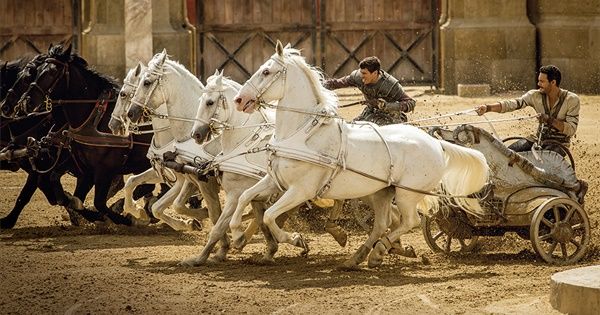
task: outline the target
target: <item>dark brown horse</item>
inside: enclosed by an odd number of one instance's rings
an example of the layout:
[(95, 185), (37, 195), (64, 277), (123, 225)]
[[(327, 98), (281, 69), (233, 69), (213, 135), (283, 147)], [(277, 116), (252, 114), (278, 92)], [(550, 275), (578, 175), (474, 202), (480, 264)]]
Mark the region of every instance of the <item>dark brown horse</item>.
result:
[[(78, 178), (88, 178), (90, 185), (95, 185), (94, 207), (116, 223), (130, 225), (131, 220), (109, 209), (106, 204), (112, 179), (122, 174), (142, 172), (149, 168), (150, 164), (146, 157), (150, 136), (117, 137), (110, 134), (107, 124), (112, 110), (118, 87), (112, 79), (88, 68), (86, 61), (76, 54), (72, 54), (70, 46), (66, 49), (59, 45), (50, 48), (48, 54), (41, 61), (36, 70), (36, 77), (17, 103), (18, 110), (28, 115), (36, 115), (41, 112), (50, 112), (52, 116), (63, 117), (66, 123), (65, 131), (54, 135), (49, 143), (67, 150), (74, 166), (70, 171)], [(153, 186), (147, 188), (153, 190)]]

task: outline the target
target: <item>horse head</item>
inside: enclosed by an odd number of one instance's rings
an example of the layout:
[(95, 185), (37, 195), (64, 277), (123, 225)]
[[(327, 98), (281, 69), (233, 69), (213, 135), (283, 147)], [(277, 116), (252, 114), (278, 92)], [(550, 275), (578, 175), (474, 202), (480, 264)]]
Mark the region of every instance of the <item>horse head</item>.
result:
[(157, 54), (149, 61), (148, 66), (141, 74), (133, 95), (131, 98), (131, 105), (127, 112), (127, 116), (133, 123), (138, 123), (142, 117), (143, 112), (156, 110), (158, 106), (162, 105), (163, 101), (160, 97), (164, 97), (163, 91), (160, 93), (154, 93), (157, 88), (162, 88), (161, 81), (165, 73), (165, 62), (167, 59), (167, 53), (165, 48), (162, 52)]
[(17, 116), (23, 112), (20, 108), (16, 106), (20, 97), (34, 80), (37, 73), (37, 68), (46, 54), (41, 54), (31, 58), (24, 58), (10, 63), (6, 63), (2, 66), (1, 83), (2, 96), (0, 98), (2, 101), (0, 104), (1, 114), (5, 117), (13, 117)]
[(126, 136), (129, 132), (127, 126), (129, 122), (127, 117), (127, 113), (131, 104), (131, 100), (134, 95), (142, 73), (147, 67), (140, 62), (135, 68), (129, 70), (123, 81), (123, 85), (119, 93), (114, 110), (113, 111), (109, 123), (109, 127), (112, 133), (116, 135)]
[(223, 76), (223, 72), (216, 70), (214, 75), (207, 79), (207, 84), (204, 89), (199, 101), (199, 105), (192, 131), (192, 136), (199, 144), (206, 140), (210, 133), (222, 126), (227, 125), (240, 125), (244, 122), (238, 118), (243, 115), (237, 115), (235, 109), (235, 105), (233, 101), (240, 87), (238, 83)]
[(253, 112), (263, 102), (268, 102), (281, 99), (283, 97), (286, 81), (286, 73), (287, 69), (286, 60), (286, 56), (291, 53), (298, 54), (297, 50), (290, 48), (289, 44), (284, 48), (280, 41), (277, 41), (276, 48), (276, 53), (261, 66), (246, 82), (235, 99), (237, 110), (249, 113)]
[(70, 45), (65, 49), (60, 45), (53, 46), (51, 45), (46, 56), (39, 59), (39, 64), (36, 69), (36, 74), (34, 80), (29, 85), (27, 89), (21, 96), (18, 102), (21, 110), (26, 114), (38, 111), (42, 105), (48, 106), (52, 94), (54, 90), (60, 90), (64, 86), (68, 87), (70, 79), (70, 63), (73, 59), (71, 52), (72, 46)]
[(198, 101), (203, 92), (204, 84), (182, 65), (176, 61), (169, 59), (165, 50), (154, 56), (150, 61), (147, 68), (142, 73), (134, 95), (131, 100), (131, 106), (126, 115), (132, 123), (138, 123), (142, 117), (152, 119), (152, 123), (155, 129), (159, 124), (168, 129), (172, 136), (178, 141), (183, 141), (190, 138), (193, 122), (192, 117), (196, 114)]

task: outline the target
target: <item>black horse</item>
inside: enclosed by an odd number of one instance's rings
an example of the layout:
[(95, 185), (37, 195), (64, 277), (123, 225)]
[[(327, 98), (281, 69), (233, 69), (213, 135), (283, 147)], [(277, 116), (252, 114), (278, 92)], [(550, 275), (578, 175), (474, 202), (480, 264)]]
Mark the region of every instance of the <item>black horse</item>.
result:
[[(61, 133), (64, 137), (52, 142), (66, 144), (76, 167), (73, 172), (76, 177), (89, 177), (95, 188), (94, 207), (117, 224), (131, 225), (131, 219), (110, 210), (106, 204), (112, 179), (118, 175), (132, 173), (137, 174), (151, 167), (146, 155), (152, 135), (120, 137), (111, 134), (108, 127), (110, 116), (105, 113), (112, 113), (119, 88), (114, 80), (89, 68), (86, 61), (78, 55), (71, 52), (71, 46), (65, 49), (60, 45), (50, 47), (48, 54), (37, 68), (37, 76), (19, 101), (19, 109), (30, 115), (39, 112), (48, 111), (57, 116), (64, 115), (68, 127), (65, 132)], [(146, 188), (153, 189), (153, 185)]]
[[(76, 198), (65, 192), (60, 181), (61, 177), (73, 167), (68, 154), (61, 155), (61, 150), (52, 148), (36, 154), (10, 160), (5, 164), (11, 167), (2, 168), (14, 171), (22, 169), (28, 173), (27, 180), (20, 193), (11, 212), (5, 217), (0, 219), (0, 229), (8, 229), (13, 227), (25, 206), (29, 203), (34, 192), (39, 188), (51, 205), (60, 205), (66, 208), (73, 224), (78, 224), (78, 216), (72, 212), (78, 210), (83, 217), (90, 221), (95, 221), (103, 218), (98, 212), (93, 212), (85, 210), (80, 200), (84, 200), (92, 186), (89, 180), (82, 180), (78, 179), (75, 194)], [(2, 117), (1, 122), (3, 143), (1, 152), (20, 149), (29, 146), (29, 137), (39, 139), (47, 135), (55, 125), (59, 128), (66, 125), (65, 119), (45, 113), (21, 117), (15, 115), (19, 110), (16, 105), (20, 95), (26, 91), (35, 78), (37, 69), (45, 55), (38, 55), (25, 64), (22, 60), (5, 64), (2, 68), (1, 75), (2, 87), (4, 98), (0, 106), (2, 110)]]

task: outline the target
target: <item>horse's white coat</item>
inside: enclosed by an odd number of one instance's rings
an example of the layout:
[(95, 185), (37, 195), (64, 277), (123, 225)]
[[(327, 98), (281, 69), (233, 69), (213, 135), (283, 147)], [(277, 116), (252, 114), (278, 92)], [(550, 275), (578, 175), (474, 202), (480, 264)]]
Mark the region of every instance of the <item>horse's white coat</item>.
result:
[[(400, 185), (429, 192), (443, 183), (446, 190), (452, 195), (465, 195), (478, 191), (487, 181), (488, 169), (484, 156), (479, 152), (435, 139), (416, 127), (405, 125), (391, 125), (378, 128), (378, 133), (371, 127), (349, 125), (337, 118), (330, 118), (328, 123), (323, 123), (299, 144), (323, 155), (336, 157), (341, 151), (345, 154), (337, 161), (341, 169), (316, 165), (300, 158), (280, 157), (274, 148), (270, 174), (242, 194), (230, 225), (235, 243), (240, 234), (240, 216), (243, 209), (251, 200), (268, 192), (276, 191), (279, 185), (286, 190), (282, 197), (265, 212), (264, 221), (278, 241), (298, 245), (298, 236), (290, 236), (275, 224), (276, 218), (302, 202), (314, 198), (328, 183), (330, 188), (324, 191), (323, 197), (334, 199), (351, 199), (374, 194), (389, 187), (388, 180), (394, 185)], [(321, 74), (306, 63), (297, 50), (283, 47), (278, 43), (276, 53), (258, 69), (242, 88), (236, 98), (238, 109), (251, 113), (259, 103), (277, 101), (276, 128), (273, 140), (275, 144), (304, 131), (307, 120), (314, 119), (315, 114), (336, 113), (337, 101), (334, 93), (323, 88), (320, 82)], [(354, 255), (355, 262), (360, 264), (376, 240), (383, 237), (369, 261), (370, 266), (379, 265), (388, 245), (420, 222), (416, 208), (426, 195), (395, 187), (393, 194), (383, 194), (388, 205), (394, 196), (402, 218), (401, 224), (383, 238), (392, 207), (385, 206), (381, 209), (375, 209), (375, 219), (374, 228), (368, 240)], [(477, 204), (467, 210), (474, 212), (481, 211)], [(345, 140), (342, 130), (347, 130)], [(368, 173), (370, 177), (359, 174)]]

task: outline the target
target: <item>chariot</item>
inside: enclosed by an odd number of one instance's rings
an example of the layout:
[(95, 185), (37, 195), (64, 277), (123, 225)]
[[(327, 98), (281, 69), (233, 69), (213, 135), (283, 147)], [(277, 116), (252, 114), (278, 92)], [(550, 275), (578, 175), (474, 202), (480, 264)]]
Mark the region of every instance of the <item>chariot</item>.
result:
[(576, 176), (572, 157), (567, 148), (563, 147), (567, 158), (553, 151), (539, 150), (518, 153), (508, 149), (506, 145), (486, 131), (470, 125), (463, 125), (453, 130), (448, 130), (439, 128), (431, 129), (430, 134), (441, 139), (478, 150), (484, 154), (490, 168), (490, 183), (476, 195), (480, 205), (488, 215), (478, 217), (467, 213), (452, 205), (452, 202), (444, 202), (438, 211), (422, 215), (421, 225), (427, 243), (433, 251), (449, 254), (455, 252), (469, 252), (475, 249), (480, 236), (501, 236), (508, 232), (514, 232), (524, 239), (529, 239), (536, 253), (546, 262), (556, 264), (568, 264), (575, 263), (584, 256), (590, 240), (590, 225), (588, 216), (583, 206), (583, 192)]

